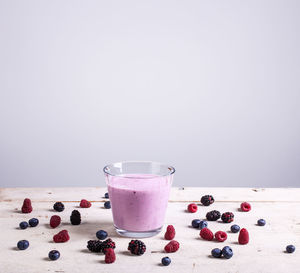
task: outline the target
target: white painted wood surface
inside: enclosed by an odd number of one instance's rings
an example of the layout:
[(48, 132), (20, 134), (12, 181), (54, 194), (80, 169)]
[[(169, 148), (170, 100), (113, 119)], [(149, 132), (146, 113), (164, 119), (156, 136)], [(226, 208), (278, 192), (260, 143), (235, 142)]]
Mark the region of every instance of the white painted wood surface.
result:
[[(300, 189), (262, 189), (240, 188), (173, 188), (171, 195), (165, 223), (174, 225), (177, 233), (175, 238), (181, 245), (179, 252), (168, 254), (162, 252), (167, 241), (163, 239), (163, 232), (155, 237), (143, 239), (147, 246), (147, 252), (142, 256), (132, 256), (127, 250), (127, 246), (130, 239), (119, 237), (113, 229), (111, 211), (103, 208), (105, 188), (1, 188), (0, 193), (0, 223), (1, 227), (0, 238), (0, 272), (40, 272), (122, 272), (126, 273), (145, 272), (171, 272), (175, 273), (196, 272), (249, 273), (256, 272), (273, 273), (279, 272), (300, 273)], [(196, 218), (205, 218), (206, 212), (215, 209), (222, 212), (231, 211), (235, 214), (235, 223), (248, 229), (250, 234), (250, 243), (246, 245), (237, 245), (238, 234), (228, 233), (228, 240), (223, 243), (203, 241), (199, 236), (199, 231), (190, 227), (191, 221)], [(95, 239), (95, 232), (100, 229), (107, 230), (111, 238), (115, 241), (117, 246), (116, 251), (117, 259), (114, 264), (104, 264), (104, 254), (90, 253), (86, 248), (86, 242), (91, 239)], [(198, 212), (193, 214), (186, 212), (187, 203), (194, 201), (198, 202), (203, 194), (212, 194), (217, 201), (210, 207), (198, 206)], [(231, 246), (235, 254), (230, 260), (211, 258), (210, 253), (211, 249), (217, 247), (221, 248), (226, 245)], [(52, 241), (52, 236), (62, 229), (68, 229), (71, 238), (69, 242), (57, 244)], [(40, 221), (39, 226), (21, 231), (18, 227), (19, 221), (28, 220), (33, 217), (37, 217)], [(73, 209), (79, 209), (82, 215), (82, 224), (78, 226), (72, 226), (69, 221), (69, 217)], [(30, 214), (24, 214), (20, 213), (22, 202), (25, 197), (31, 198), (34, 211)], [(214, 232), (220, 230), (229, 231), (231, 225), (218, 222), (209, 222), (209, 228)], [(49, 228), (49, 218), (56, 213), (62, 217), (62, 225), (55, 229)], [(26, 239), (30, 241), (30, 247), (23, 252), (16, 249), (17, 240)], [(241, 201), (250, 201), (253, 209), (248, 213), (237, 211)], [(61, 258), (56, 261), (50, 261), (47, 256), (51, 249), (60, 250)], [(65, 209), (62, 213), (55, 212), (52, 208), (54, 201), (64, 201)], [(93, 201), (92, 207), (87, 209), (78, 208), (79, 201), (83, 198)], [(167, 267), (160, 266), (161, 257), (168, 256), (172, 259), (171, 265)], [(291, 255), (284, 252), (287, 244), (294, 244), (297, 251)], [(259, 218), (264, 218), (267, 222), (266, 227), (260, 227), (255, 224)]]

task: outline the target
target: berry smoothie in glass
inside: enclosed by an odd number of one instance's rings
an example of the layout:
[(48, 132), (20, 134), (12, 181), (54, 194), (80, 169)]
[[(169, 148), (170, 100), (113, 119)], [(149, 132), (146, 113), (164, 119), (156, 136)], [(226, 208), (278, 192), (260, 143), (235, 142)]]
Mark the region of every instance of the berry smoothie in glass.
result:
[(175, 170), (173, 167), (159, 163), (153, 162), (135, 162), (121, 162), (112, 164), (103, 168), (104, 172), (110, 200), (111, 204), (114, 225), (118, 234), (123, 236), (136, 238), (149, 237), (156, 235), (161, 231), (163, 225), (168, 202), (169, 195)]

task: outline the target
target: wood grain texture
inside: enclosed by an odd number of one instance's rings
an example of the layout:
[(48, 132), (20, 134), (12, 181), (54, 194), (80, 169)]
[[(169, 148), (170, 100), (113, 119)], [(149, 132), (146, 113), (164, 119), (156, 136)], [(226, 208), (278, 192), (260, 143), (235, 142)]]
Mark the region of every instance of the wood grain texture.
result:
[[(248, 273), (257, 272), (271, 273), (278, 272), (300, 273), (300, 189), (260, 189), (238, 188), (173, 188), (167, 213), (165, 224), (173, 224), (176, 228), (176, 238), (181, 244), (179, 252), (168, 254), (162, 252), (166, 242), (163, 238), (163, 232), (152, 238), (143, 239), (147, 246), (147, 251), (142, 257), (131, 256), (127, 250), (129, 239), (118, 236), (113, 229), (111, 211), (103, 208), (105, 188), (6, 188), (0, 190), (0, 220), (1, 230), (0, 237), (1, 243), (0, 272), (108, 272), (171, 272), (175, 273), (196, 272)], [(238, 234), (229, 233), (230, 225), (217, 222), (209, 222), (210, 229), (214, 232), (219, 230), (228, 231), (228, 240), (223, 243), (203, 241), (199, 236), (199, 231), (190, 227), (191, 221), (196, 218), (204, 218), (207, 211), (216, 209), (222, 212), (231, 211), (235, 214), (235, 223), (248, 229), (250, 234), (250, 244), (242, 246), (237, 244)], [(91, 253), (86, 248), (86, 242), (91, 239), (95, 239), (95, 232), (100, 229), (107, 230), (110, 236), (117, 244), (116, 252), (117, 258), (116, 262), (110, 265), (104, 264), (104, 255)], [(215, 196), (216, 202), (210, 207), (199, 206), (196, 214), (186, 213), (187, 204), (192, 201), (199, 201), (201, 196), (209, 193)], [(221, 248), (226, 245), (231, 246), (234, 252), (233, 258), (229, 260), (211, 258), (210, 253), (211, 249), (217, 247)], [(68, 229), (71, 238), (69, 242), (61, 244), (55, 244), (52, 240), (53, 235), (63, 229)], [(18, 227), (19, 221), (28, 220), (33, 217), (37, 217), (40, 221), (39, 226), (21, 231)], [(34, 211), (30, 214), (20, 214), (21, 203), (26, 196), (32, 199)], [(79, 209), (82, 215), (82, 225), (73, 227), (68, 220), (73, 209)], [(49, 228), (49, 218), (56, 213), (62, 217), (62, 225), (55, 229)], [(251, 201), (253, 209), (247, 213), (238, 211), (240, 201)], [(28, 239), (31, 247), (24, 251), (16, 250), (16, 242), (22, 239)], [(49, 261), (47, 257), (48, 252), (53, 249), (61, 251), (61, 258), (56, 261)], [(62, 213), (54, 212), (52, 208), (54, 201), (64, 201), (66, 208)], [(79, 202), (82, 197), (94, 201), (92, 207), (87, 209), (78, 208)], [(166, 267), (160, 266), (160, 259), (165, 256), (169, 256), (172, 260), (171, 266)], [(283, 253), (287, 244), (294, 244), (297, 248), (295, 253), (291, 254)], [(255, 224), (259, 218), (264, 218), (267, 222), (266, 227), (260, 227)]]

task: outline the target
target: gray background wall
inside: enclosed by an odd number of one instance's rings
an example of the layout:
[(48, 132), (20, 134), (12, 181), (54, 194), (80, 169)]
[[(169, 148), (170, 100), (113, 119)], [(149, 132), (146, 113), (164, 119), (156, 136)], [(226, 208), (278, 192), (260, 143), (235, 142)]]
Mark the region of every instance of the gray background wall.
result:
[(300, 1), (293, 0), (201, 1), (197, 0), (113, 1), (6, 1), (0, 0), (0, 11), (0, 186), (83, 186), (104, 185), (101, 169), (107, 163), (124, 160), (151, 160), (169, 163), (176, 167), (175, 185), (198, 186), (300, 186), (300, 19)]

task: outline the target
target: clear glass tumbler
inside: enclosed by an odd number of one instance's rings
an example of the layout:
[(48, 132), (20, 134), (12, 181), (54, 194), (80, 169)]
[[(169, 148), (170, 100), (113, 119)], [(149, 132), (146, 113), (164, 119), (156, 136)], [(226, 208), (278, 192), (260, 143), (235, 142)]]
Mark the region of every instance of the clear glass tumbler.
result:
[(175, 171), (173, 167), (159, 163), (151, 162), (127, 161), (129, 162), (120, 162), (109, 165), (103, 168), (111, 204), (114, 225), (118, 234), (128, 237), (137, 238), (142, 238), (154, 236), (160, 232), (162, 228), (168, 203), (169, 194), (173, 179), (173, 175)]

